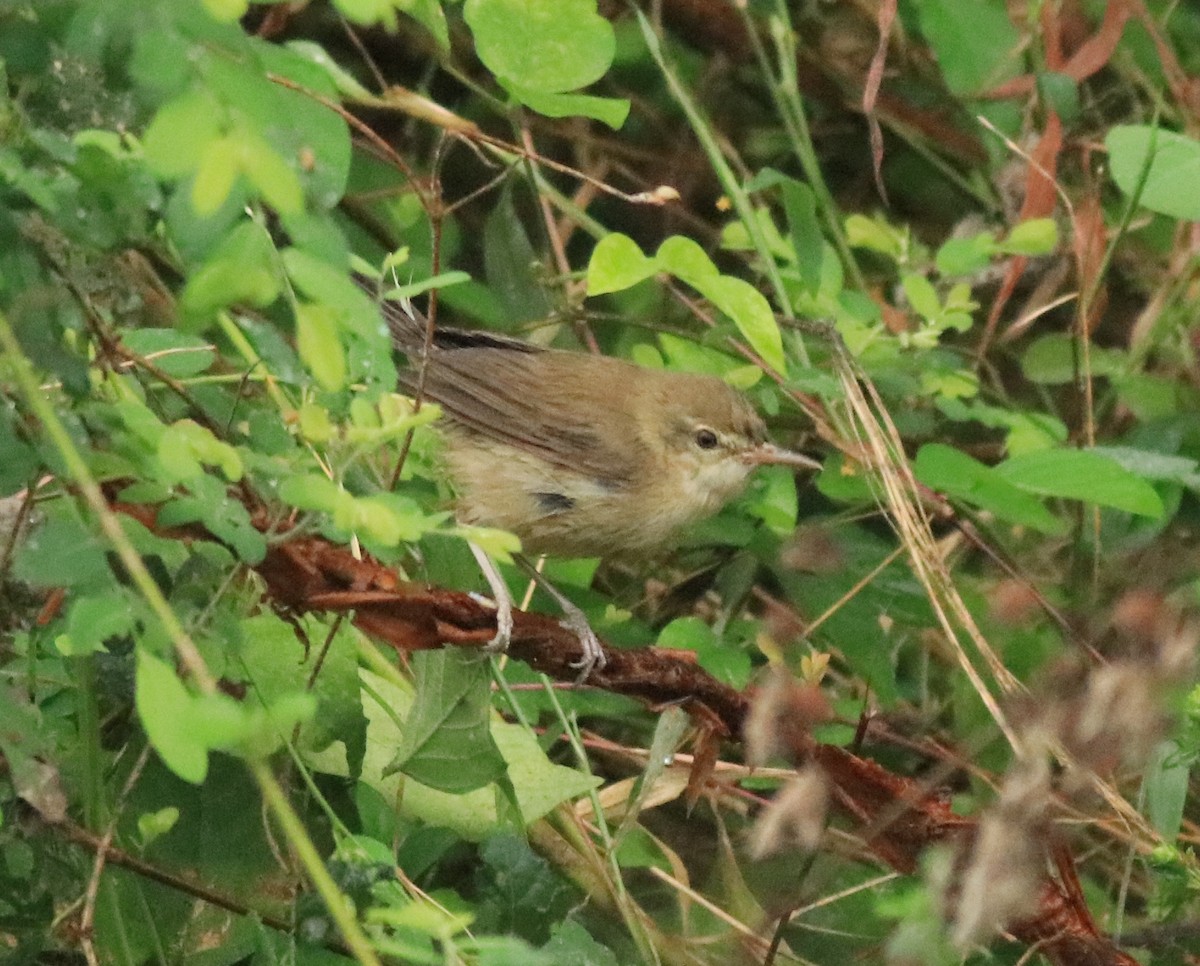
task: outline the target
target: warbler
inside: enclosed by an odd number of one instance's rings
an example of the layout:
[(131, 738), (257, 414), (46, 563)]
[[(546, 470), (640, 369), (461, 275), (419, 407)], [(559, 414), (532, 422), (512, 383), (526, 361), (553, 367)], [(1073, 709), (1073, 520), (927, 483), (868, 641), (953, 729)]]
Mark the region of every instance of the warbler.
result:
[[(484, 332), (438, 327), (426, 352), (426, 322), (410, 304), (384, 298), (380, 305), (396, 346), (409, 358), (400, 385), (440, 404), (446, 416), (446, 463), (457, 496), (456, 515), (464, 523), (500, 528), (518, 535), (526, 552), (570, 558), (644, 554), (667, 547), (684, 527), (717, 511), (742, 489), (755, 467), (773, 463), (820, 470), (817, 461), (769, 443), (765, 424), (744, 396), (715, 376), (646, 368), (617, 358), (540, 347), (520, 340)], [(582, 611), (545, 581), (539, 581), (560, 604), (584, 648), (582, 678), (605, 658)], [(511, 631), (511, 598), (494, 565), (478, 547), (472, 547), (497, 600), (498, 628), (490, 648), (503, 651)]]

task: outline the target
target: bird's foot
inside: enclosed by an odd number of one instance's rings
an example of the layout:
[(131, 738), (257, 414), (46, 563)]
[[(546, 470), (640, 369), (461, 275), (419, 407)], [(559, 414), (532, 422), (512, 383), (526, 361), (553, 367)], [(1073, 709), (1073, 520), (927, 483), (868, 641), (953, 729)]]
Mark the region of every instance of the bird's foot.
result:
[(504, 595), (498, 595), (496, 601), (496, 615), (497, 629), (495, 634), (481, 649), (487, 654), (501, 654), (507, 651), (510, 643), (514, 624), (513, 622), (512, 603), (511, 597)]
[(577, 661), (571, 662), (570, 667), (580, 671), (575, 683), (583, 684), (594, 670), (603, 670), (607, 663), (607, 657), (599, 640), (582, 610), (573, 604), (563, 605), (564, 615), (561, 625), (575, 634), (579, 641), (582, 649), (582, 657)]
[(470, 541), (469, 546), (491, 590), (495, 608), (497, 629), (495, 635), (481, 649), (488, 654), (500, 654), (506, 652), (510, 643), (514, 624), (513, 619), (513, 611), (514, 603), (510, 592), (495, 563), (480, 546)]

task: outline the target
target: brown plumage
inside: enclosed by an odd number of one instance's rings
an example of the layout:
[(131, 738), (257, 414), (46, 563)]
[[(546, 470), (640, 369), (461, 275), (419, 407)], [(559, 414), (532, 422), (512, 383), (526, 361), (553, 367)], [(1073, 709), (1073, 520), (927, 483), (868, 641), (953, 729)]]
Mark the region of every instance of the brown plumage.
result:
[(741, 489), (755, 465), (772, 462), (814, 467), (813, 461), (768, 444), (764, 424), (743, 396), (716, 377), (649, 369), (619, 359), (536, 347), (515, 339), (439, 328), (428, 356), (423, 359), (425, 321), (395, 301), (384, 301), (383, 310), (397, 346), (410, 358), (401, 383), (412, 392), (424, 365), (424, 395), (442, 405), (448, 418), (447, 463), (458, 493), (457, 513), (464, 522), (502, 528), (518, 534), (526, 551), (571, 557), (634, 553), (662, 548), (687, 524), (715, 512)]

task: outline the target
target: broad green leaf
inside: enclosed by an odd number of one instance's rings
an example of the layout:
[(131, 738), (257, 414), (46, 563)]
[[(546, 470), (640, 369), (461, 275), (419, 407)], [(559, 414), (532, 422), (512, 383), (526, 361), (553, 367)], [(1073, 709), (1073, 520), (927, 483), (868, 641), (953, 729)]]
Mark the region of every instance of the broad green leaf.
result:
[(208, 748), (195, 736), (190, 711), (194, 699), (169, 665), (140, 647), (137, 653), (135, 705), (150, 742), (168, 768), (183, 780), (197, 785), (203, 782), (208, 770)]
[[(1049, 385), (1073, 383), (1081, 373), (1083, 361), (1077, 340), (1065, 333), (1049, 333), (1037, 339), (1028, 346), (1021, 359), (1021, 366), (1026, 378), (1034, 382)], [(1091, 346), (1087, 355), (1092, 377), (1114, 376), (1121, 373), (1129, 367), (1128, 355), (1121, 350)]]
[(202, 0), (205, 9), (217, 20), (224, 23), (235, 23), (245, 14), (249, 6), (249, 0)]
[(33, 529), (17, 550), (13, 572), (19, 579), (37, 587), (78, 587), (108, 583), (111, 578), (106, 556), (106, 546), (100, 538), (82, 524), (61, 500), (58, 505), (47, 511), (47, 519)]
[(706, 288), (701, 290), (718, 308), (732, 319), (740, 332), (750, 345), (766, 362), (780, 373), (786, 375), (786, 361), (783, 353), (782, 338), (778, 323), (768, 301), (756, 288), (741, 279), (726, 276), (722, 276), (707, 283)]
[(345, 352), (340, 338), (337, 313), (325, 305), (299, 301), (295, 307), (296, 339), (297, 352), (320, 386), (327, 391), (337, 391), (344, 386), (346, 379), (346, 363)]
[(773, 531), (781, 536), (787, 536), (795, 530), (798, 511), (798, 499), (795, 470), (789, 467), (773, 466), (759, 469), (750, 495), (746, 502), (751, 513), (759, 518)]
[(125, 333), (122, 340), (126, 348), (143, 357), (163, 372), (178, 379), (185, 379), (205, 371), (212, 365), (216, 354), (211, 343), (174, 329), (158, 328), (131, 329)]
[(1190, 770), (1189, 762), (1177, 743), (1171, 739), (1158, 744), (1143, 779), (1146, 801), (1146, 816), (1156, 831), (1169, 843), (1174, 842), (1181, 829), (1185, 805), (1187, 801)]
[(1143, 479), (1176, 483), (1200, 492), (1200, 463), (1191, 458), (1150, 450), (1119, 446), (1096, 446), (1093, 451), (1112, 460)]
[(110, 591), (94, 593), (79, 597), (71, 606), (66, 633), (55, 640), (55, 645), (59, 652), (67, 656), (81, 656), (104, 650), (105, 641), (113, 637), (126, 634), (133, 630), (139, 615), (139, 610), (129, 598), (123, 589), (114, 588)]
[(533, 91), (560, 93), (584, 87), (600, 79), (611, 65), (615, 51), (615, 36), (612, 25), (597, 13), (595, 0), (467, 0), (462, 12), (476, 40), (476, 51), (482, 61), (497, 77)]
[(1054, 251), (1058, 243), (1058, 230), (1053, 218), (1029, 219), (1017, 224), (1009, 234), (999, 245), (1002, 250), (1011, 254), (1034, 256), (1049, 254)]
[(1123, 468), (1114, 460), (1094, 451), (1074, 449), (1055, 449), (1029, 453), (1009, 459), (995, 468), (1003, 479), (1026, 491), (1046, 496), (1080, 500), (1156, 519), (1161, 518), (1164, 508), (1160, 497), (1149, 483)]
[(930, 43), (948, 87), (957, 95), (970, 95), (979, 93), (1016, 74), (1020, 65), (1021, 37), (1013, 23), (1004, 4), (997, 4), (990, 0), (923, 0), (917, 8), (922, 32)]
[(750, 284), (740, 279), (721, 275), (711, 259), (697, 243), (683, 236), (671, 236), (661, 244), (655, 257), (660, 269), (674, 275), (701, 293), (733, 321), (742, 335), (756, 352), (771, 366), (781, 372), (786, 372), (781, 335), (776, 319), (766, 298)]
[(508, 81), (504, 86), (511, 94), (528, 107), (547, 117), (589, 117), (600, 121), (615, 130), (620, 129), (628, 116), (631, 105), (628, 100), (573, 93), (561, 93), (540, 91)]
[(693, 240), (684, 236), (670, 236), (660, 244), (655, 256), (659, 269), (673, 275), (699, 291), (703, 291), (703, 285), (710, 280), (720, 277), (719, 271), (703, 248)]
[(423, 651), (413, 656), (413, 663), (416, 674), (416, 699), (405, 721), (403, 740), (387, 773), (398, 770), (433, 789), (460, 794), (484, 787), (503, 776), (506, 766), (490, 732), (491, 702), (491, 676), (488, 662), (479, 656), (456, 649), (444, 649), (439, 651)]
[(845, 218), (845, 228), (848, 242), (853, 246), (871, 250), (897, 261), (901, 260), (907, 251), (909, 243), (906, 231), (894, 227), (879, 219), (872, 218), (859, 214), (851, 214)]
[(1007, 522), (1032, 528), (1046, 534), (1062, 534), (1066, 528), (1064, 522), (1055, 517), (1040, 501), (998, 475), (995, 470), (952, 447), (937, 443), (922, 445), (912, 466), (917, 479), (930, 488), (994, 514)]
[(488, 216), (484, 228), (484, 253), (486, 279), (495, 299), (504, 309), (510, 324), (544, 319), (555, 309), (539, 269), (540, 258), (529, 239), (513, 201), (511, 191), (505, 190)]
[(397, 26), (396, 9), (397, 5), (396, 0), (335, 0), (335, 5), (350, 21), (365, 26), (369, 26), (379, 23), (390, 32), (394, 32)]
[(296, 214), (304, 209), (303, 189), (296, 173), (267, 141), (243, 128), (237, 132), (240, 168), (265, 202), (282, 215)]
[[(241, 620), (242, 642), (239, 654), (247, 680), (265, 705), (274, 706), (280, 699), (309, 689), (318, 702), (317, 713), (303, 726), (299, 747), (321, 751), (337, 740), (344, 744), (351, 774), (357, 778), (365, 753), (366, 731), (358, 672), (358, 632), (343, 623), (331, 637), (332, 620), (321, 621), (311, 616), (297, 618), (296, 628), (269, 611)], [(322, 646), (303, 650), (297, 628), (311, 641), (323, 641)]]
[(323, 475), (311, 474), (302, 476), (290, 476), (280, 485), (279, 492), (280, 499), (300, 509), (315, 511), (334, 512), (341, 501), (347, 494), (340, 486)]
[(218, 439), (206, 428), (186, 418), (175, 423), (164, 431), (158, 441), (157, 456), (164, 472), (162, 478), (164, 482), (173, 483), (192, 479), (202, 472), (202, 465), (218, 466), (226, 478), (235, 483), (242, 478), (243, 469), (240, 457), (236, 449)]
[(208, 92), (196, 89), (188, 91), (163, 105), (146, 131), (143, 141), (143, 148), (147, 161), (155, 173), (164, 178), (179, 178), (195, 170), (210, 143), (222, 137), (223, 110)]
[(269, 237), (262, 227), (251, 222), (243, 222), (233, 229), (203, 266), (190, 277), (180, 300), (185, 313), (191, 317), (205, 319), (220, 307), (241, 303), (262, 308), (277, 299), (280, 283), (274, 249)]
[(936, 268), (942, 276), (970, 275), (979, 271), (988, 265), (997, 247), (993, 238), (985, 233), (966, 238), (952, 238), (943, 243), (938, 249), (935, 259)]
[(934, 287), (924, 276), (912, 273), (902, 276), (902, 287), (909, 302), (915, 312), (926, 321), (932, 321), (938, 317), (942, 309), (941, 303)]
[(653, 275), (659, 270), (656, 260), (645, 256), (638, 245), (628, 236), (615, 232), (607, 235), (599, 241), (593, 250), (587, 269), (587, 295), (595, 296), (624, 290)]
[(200, 155), (199, 164), (192, 184), (191, 201), (196, 214), (202, 218), (208, 218), (221, 209), (229, 195), (240, 172), (240, 152), (237, 141), (229, 136), (211, 140)]
[[(463, 794), (437, 791), (404, 775), (393, 774), (386, 778), (382, 776), (402, 740), (399, 719), (407, 715), (413, 702), (413, 694), (366, 670), (359, 672), (365, 691), (364, 710), (368, 720), (367, 753), (361, 777), (389, 803), (398, 802), (403, 816), (453, 830), (470, 841), (479, 841), (497, 828), (498, 818), (495, 789), (490, 787)], [(582, 795), (599, 784), (599, 780), (575, 769), (551, 763), (528, 728), (493, 719), (490, 731), (507, 764), (507, 773), (516, 792), (520, 813), (527, 823), (543, 816), (560, 803)], [(348, 770), (337, 746), (305, 757), (316, 767), (333, 774), (346, 775)]]
[(1138, 198), (1139, 204), (1151, 210), (1179, 219), (1200, 220), (1200, 194), (1195, 190), (1200, 181), (1200, 141), (1165, 129), (1144, 125), (1119, 125), (1110, 129), (1105, 139), (1113, 180), (1126, 195), (1132, 196), (1142, 183), (1142, 190)]
[(0, 402), (0, 452), (5, 456), (0, 461), (0, 497), (6, 497), (29, 485), (39, 464), (36, 451), (18, 435), (14, 412)]

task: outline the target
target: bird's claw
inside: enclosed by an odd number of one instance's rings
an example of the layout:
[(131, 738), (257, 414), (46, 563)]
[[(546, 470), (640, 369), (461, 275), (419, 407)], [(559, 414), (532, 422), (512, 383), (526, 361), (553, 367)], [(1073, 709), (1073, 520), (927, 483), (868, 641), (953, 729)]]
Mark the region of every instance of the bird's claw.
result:
[(493, 655), (502, 654), (508, 650), (511, 640), (514, 625), (511, 604), (507, 606), (500, 600), (496, 600), (496, 606), (497, 612), (496, 617), (497, 629), (495, 635), (481, 648), (485, 653)]
[(580, 671), (575, 683), (583, 684), (594, 670), (603, 670), (607, 664), (607, 657), (597, 636), (581, 611), (574, 609), (574, 611), (568, 610), (564, 620), (560, 622), (563, 627), (573, 632), (579, 640), (582, 650), (582, 657), (577, 661), (571, 662), (569, 666)]

